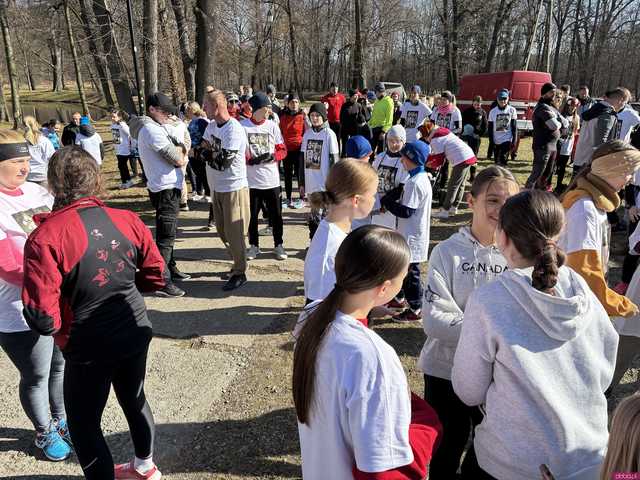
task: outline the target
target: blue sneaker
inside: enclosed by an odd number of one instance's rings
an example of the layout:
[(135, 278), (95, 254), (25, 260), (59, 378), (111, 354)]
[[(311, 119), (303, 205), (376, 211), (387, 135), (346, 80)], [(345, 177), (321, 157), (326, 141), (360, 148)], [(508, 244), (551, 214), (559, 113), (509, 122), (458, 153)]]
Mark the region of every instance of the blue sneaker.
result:
[(53, 419), (52, 422), (55, 422), (59, 434), (62, 438), (69, 446), (73, 447), (66, 419), (62, 418), (57, 419)]
[(52, 461), (61, 461), (67, 459), (71, 453), (71, 447), (63, 440), (55, 426), (53, 420), (47, 432), (41, 434), (37, 434), (35, 442), (35, 446), (41, 449), (46, 458)]

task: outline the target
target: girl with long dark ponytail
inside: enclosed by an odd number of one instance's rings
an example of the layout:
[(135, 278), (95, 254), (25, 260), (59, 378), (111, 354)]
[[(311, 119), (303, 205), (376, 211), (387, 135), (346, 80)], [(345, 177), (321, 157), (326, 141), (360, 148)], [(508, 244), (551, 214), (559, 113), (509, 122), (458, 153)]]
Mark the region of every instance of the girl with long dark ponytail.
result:
[(386, 304), (399, 290), (408, 267), (410, 256), (406, 240), (396, 231), (368, 224), (351, 232), (341, 244), (335, 259), (336, 285), (325, 299), (309, 306), (308, 314), (297, 336), (292, 380), (293, 396), (298, 420), (304, 479), (322, 479), (363, 478), (364, 472), (404, 471), (414, 474), (405, 478), (423, 478), (440, 428), (435, 412), (418, 396), (410, 397), (406, 378), (398, 357), (392, 347), (366, 326), (366, 318), (372, 308)]

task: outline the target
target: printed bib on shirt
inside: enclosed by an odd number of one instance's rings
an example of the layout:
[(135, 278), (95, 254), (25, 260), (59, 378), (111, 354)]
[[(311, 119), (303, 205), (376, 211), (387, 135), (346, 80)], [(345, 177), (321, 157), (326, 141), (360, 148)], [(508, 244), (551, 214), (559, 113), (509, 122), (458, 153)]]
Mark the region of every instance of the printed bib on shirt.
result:
[(380, 165), (377, 170), (378, 176), (378, 193), (384, 194), (392, 190), (397, 186), (395, 181), (398, 169), (396, 167), (387, 165)]
[(437, 113), (435, 122), (438, 126), (446, 128), (449, 128), (451, 123), (452, 113), (450, 112), (444, 115), (440, 114), (442, 113)]
[(413, 128), (417, 127), (419, 112), (415, 110), (410, 110), (406, 112), (406, 118), (405, 129)]
[(496, 115), (495, 128), (496, 132), (504, 132), (508, 130), (510, 126), (511, 114), (509, 113), (500, 113)]
[(122, 144), (122, 139), (121, 135), (120, 128), (112, 128), (111, 133), (112, 131), (113, 143), (118, 145)]
[(14, 220), (27, 235), (28, 235), (35, 230), (37, 226), (34, 221), (33, 218), (34, 215), (41, 213), (49, 212), (51, 210), (46, 206), (42, 206), (33, 208), (13, 213), (12, 216)]
[(307, 142), (305, 160), (305, 168), (317, 170), (321, 168), (322, 150), (323, 144), (323, 140), (319, 139), (308, 139)]
[(249, 132), (248, 135), (249, 148), (254, 158), (271, 152), (270, 143), (270, 137), (269, 133)]

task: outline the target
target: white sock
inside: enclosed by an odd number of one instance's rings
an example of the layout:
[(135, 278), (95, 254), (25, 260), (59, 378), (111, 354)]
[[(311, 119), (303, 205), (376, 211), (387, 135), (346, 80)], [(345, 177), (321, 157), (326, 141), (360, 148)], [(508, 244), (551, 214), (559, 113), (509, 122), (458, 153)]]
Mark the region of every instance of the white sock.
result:
[(152, 457), (150, 457), (146, 459), (139, 459), (138, 457), (134, 457), (134, 469), (140, 473), (144, 473), (143, 474), (147, 472), (153, 468), (154, 464)]

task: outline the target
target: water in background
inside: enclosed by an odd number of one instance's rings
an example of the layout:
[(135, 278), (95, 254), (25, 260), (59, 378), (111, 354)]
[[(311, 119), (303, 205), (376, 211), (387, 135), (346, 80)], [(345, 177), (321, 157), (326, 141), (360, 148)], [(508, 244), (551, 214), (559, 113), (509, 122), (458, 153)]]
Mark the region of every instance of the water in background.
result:
[[(35, 117), (39, 123), (48, 122), (49, 120), (56, 119), (62, 123), (66, 123), (70, 122), (73, 113), (82, 111), (80, 104), (76, 104), (59, 102), (30, 102), (20, 102), (22, 108), (23, 116), (31, 115)], [(90, 106), (89, 108), (91, 119), (95, 121), (107, 117), (109, 111), (98, 107)], [(12, 113), (11, 102), (7, 100), (7, 108), (10, 118)]]

